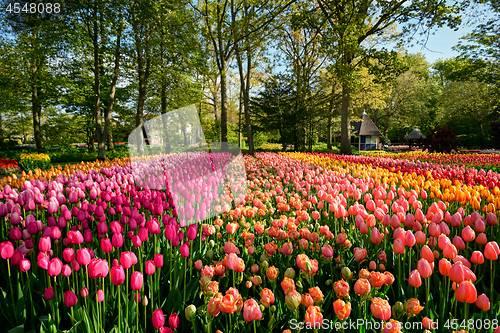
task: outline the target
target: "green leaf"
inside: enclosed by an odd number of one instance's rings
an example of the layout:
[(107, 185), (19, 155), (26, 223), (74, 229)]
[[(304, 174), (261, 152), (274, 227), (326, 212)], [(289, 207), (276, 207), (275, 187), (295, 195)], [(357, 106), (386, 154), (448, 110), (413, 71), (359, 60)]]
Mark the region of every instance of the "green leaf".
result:
[(8, 333), (24, 333), (24, 324), (22, 324), (8, 331)]

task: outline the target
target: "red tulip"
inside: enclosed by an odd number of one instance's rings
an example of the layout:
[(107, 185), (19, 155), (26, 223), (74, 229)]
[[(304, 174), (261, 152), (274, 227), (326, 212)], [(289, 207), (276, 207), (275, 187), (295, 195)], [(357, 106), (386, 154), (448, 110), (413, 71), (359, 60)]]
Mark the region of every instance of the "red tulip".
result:
[(169, 316), (169, 326), (173, 329), (177, 329), (179, 326), (180, 321), (179, 316), (175, 313), (174, 313)]
[(78, 299), (76, 295), (73, 291), (69, 290), (70, 291), (65, 292), (63, 296), (64, 300), (64, 303), (66, 307), (73, 307), (78, 301)]
[(81, 290), (81, 296), (85, 298), (86, 297), (89, 295), (89, 292), (87, 288), (85, 287), (84, 286)]
[(152, 319), (154, 328), (157, 329), (159, 329), (164, 325), (165, 321), (164, 315), (162, 310), (160, 309), (158, 309), (153, 312), (153, 314)]
[(180, 246), (180, 252), (182, 257), (185, 258), (189, 257), (189, 245), (186, 243), (184, 243), (184, 244)]
[[(124, 269), (127, 269), (133, 266), (137, 261), (137, 259), (134, 253), (129, 251), (124, 251), (126, 252), (122, 252), (120, 258), (120, 262)], [(134, 259), (135, 257), (135, 261)]]
[(109, 266), (108, 261), (95, 258), (93, 259), (92, 259), (88, 267), (89, 277), (94, 279), (95, 278), (102, 278), (107, 276), (109, 271)]
[(48, 288), (45, 288), (44, 293), (44, 299), (47, 300), (51, 300), (54, 296), (54, 292), (52, 287)]

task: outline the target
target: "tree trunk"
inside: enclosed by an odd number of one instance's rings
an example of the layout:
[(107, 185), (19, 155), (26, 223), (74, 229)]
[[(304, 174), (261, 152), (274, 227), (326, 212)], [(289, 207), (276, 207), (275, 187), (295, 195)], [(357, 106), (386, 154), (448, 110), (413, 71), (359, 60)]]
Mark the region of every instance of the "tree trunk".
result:
[[(34, 138), (38, 154), (46, 152), (43, 146), (40, 126), (41, 108), (40, 102), (38, 94), (38, 82), (37, 84), (39, 66), (38, 65), (38, 60), (37, 55), (34, 54), (32, 58), (31, 69), (31, 74), (32, 110), (33, 122)], [(32, 36), (32, 47), (35, 53), (37, 49), (36, 43), (38, 39), (37, 29), (33, 29)]]
[(252, 154), (254, 153), (254, 147), (250, 116), (249, 105), (250, 104), (249, 97), (251, 62), (250, 52), (247, 50), (247, 68), (246, 79), (243, 70), (243, 65), (240, 52), (238, 45), (235, 45), (235, 53), (237, 60), (239, 70), (240, 82), (242, 92), (243, 96), (243, 102), (245, 117), (246, 129), (247, 141), (249, 149), (249, 153)]
[(100, 106), (101, 108), (100, 92), (100, 72), (99, 49), (99, 36), (98, 19), (97, 15), (98, 11), (97, 0), (94, 4), (93, 27), (92, 41), (93, 45), (94, 55), (94, 117), (96, 126), (95, 127), (95, 139), (97, 139), (98, 147), (98, 157), (100, 160), (105, 149), (105, 138), (102, 137), (102, 120)]
[(227, 64), (224, 55), (221, 55), (220, 79), (221, 81), (221, 107), (220, 124), (221, 132), (221, 142), (225, 143), (228, 142), (227, 135), (227, 82), (226, 78), (227, 68)]
[(108, 151), (114, 151), (114, 145), (112, 132), (111, 127), (108, 131), (107, 140)]
[(342, 95), (341, 118), (341, 153), (344, 154), (348, 154), (348, 155), (352, 154), (351, 145), (350, 120), (350, 104), (351, 102), (350, 89), (347, 82), (343, 82), (342, 87)]
[(332, 89), (330, 102), (328, 111), (328, 115), (327, 136), (327, 148), (328, 150), (332, 150), (332, 123), (333, 117), (334, 103), (335, 99), (334, 97), (335, 87), (335, 83), (332, 84)]
[(242, 98), (243, 91), (242, 93), (242, 88), (240, 85), (239, 107), (238, 118), (238, 145), (240, 148), (241, 150), (242, 146), (242, 105), (243, 103)]
[[(120, 49), (121, 37), (121, 33), (122, 29), (120, 24), (117, 35), (116, 47), (115, 52), (114, 69), (110, 92), (107, 106), (105, 116), (105, 123), (103, 132), (101, 138), (107, 138), (108, 144), (108, 150), (113, 152), (114, 147), (111, 130), (110, 128), (111, 116), (113, 108), (116, 90), (116, 86), (119, 73), (120, 59), (121, 54)], [(105, 160), (105, 150), (101, 150), (101, 145), (99, 145), (98, 160)]]

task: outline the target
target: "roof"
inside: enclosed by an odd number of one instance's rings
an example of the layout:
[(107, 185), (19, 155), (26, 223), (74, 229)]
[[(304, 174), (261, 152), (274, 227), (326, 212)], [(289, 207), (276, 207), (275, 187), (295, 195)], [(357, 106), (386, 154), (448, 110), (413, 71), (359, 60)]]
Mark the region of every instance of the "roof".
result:
[(412, 131), (406, 136), (405, 137), (406, 140), (413, 140), (424, 139), (427, 137), (421, 133), (418, 129), (415, 129)]
[(377, 127), (366, 113), (364, 113), (363, 112), (361, 125), (359, 129), (359, 134), (357, 135), (364, 136), (382, 136), (382, 134)]

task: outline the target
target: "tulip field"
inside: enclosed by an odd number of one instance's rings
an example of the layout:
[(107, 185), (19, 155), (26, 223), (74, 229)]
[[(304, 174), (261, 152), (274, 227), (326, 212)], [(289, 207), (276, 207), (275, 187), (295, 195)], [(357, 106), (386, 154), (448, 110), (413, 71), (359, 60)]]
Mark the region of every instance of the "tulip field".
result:
[[(259, 153), (244, 156), (248, 191), (242, 202), (211, 218), (186, 226), (181, 222), (170, 191), (146, 189), (135, 184), (130, 159), (72, 165), (0, 178), (0, 332), (315, 332), (495, 332), (500, 333), (500, 277), (499, 256), (500, 174), (490, 169), (500, 166), (500, 155), (448, 155), (419, 153), (351, 156), (313, 153)], [(202, 200), (202, 188), (190, 188), (195, 202)]]

